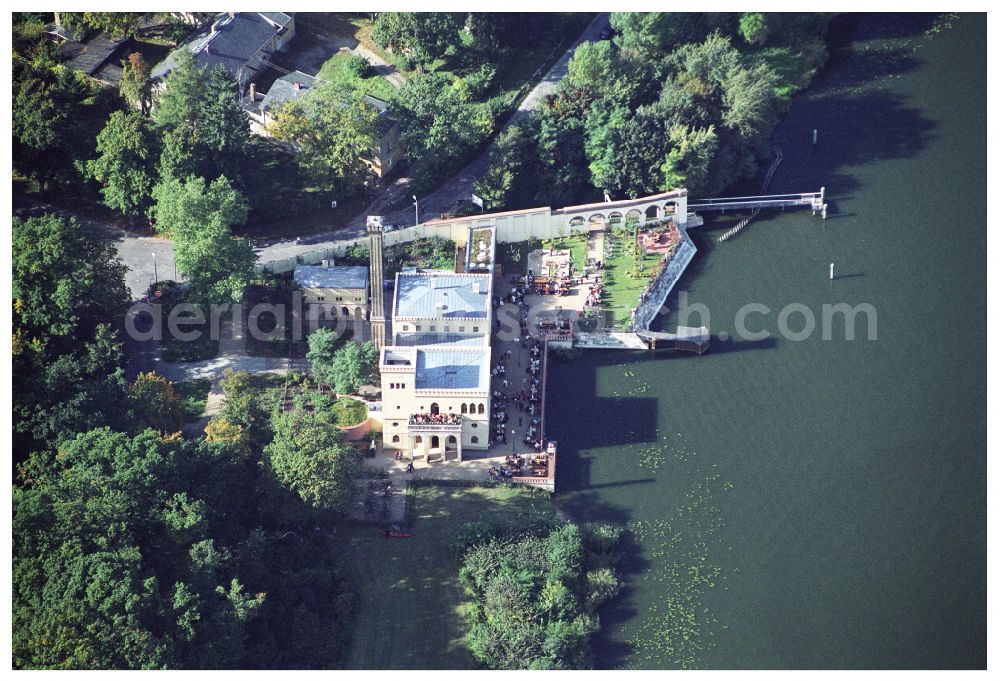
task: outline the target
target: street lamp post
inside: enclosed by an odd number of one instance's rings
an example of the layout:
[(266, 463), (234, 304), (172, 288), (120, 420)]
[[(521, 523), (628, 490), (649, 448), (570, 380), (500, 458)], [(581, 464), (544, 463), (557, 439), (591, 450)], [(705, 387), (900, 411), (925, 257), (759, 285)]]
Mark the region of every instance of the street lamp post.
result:
[(415, 226), (419, 224), (419, 202), (416, 196), (412, 195), (413, 200), (413, 204), (415, 208)]
[(158, 282), (158, 278), (155, 252), (152, 252), (153, 263), (154, 267), (154, 284)]

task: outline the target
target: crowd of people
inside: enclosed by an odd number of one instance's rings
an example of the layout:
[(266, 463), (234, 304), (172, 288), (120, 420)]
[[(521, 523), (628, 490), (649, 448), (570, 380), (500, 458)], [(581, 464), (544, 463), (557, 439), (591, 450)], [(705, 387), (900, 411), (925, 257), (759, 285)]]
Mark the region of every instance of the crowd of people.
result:
[(458, 425), (461, 421), (461, 415), (452, 413), (428, 413), (424, 414), (415, 414), (410, 417), (410, 425), (422, 425), (426, 424), (437, 425)]

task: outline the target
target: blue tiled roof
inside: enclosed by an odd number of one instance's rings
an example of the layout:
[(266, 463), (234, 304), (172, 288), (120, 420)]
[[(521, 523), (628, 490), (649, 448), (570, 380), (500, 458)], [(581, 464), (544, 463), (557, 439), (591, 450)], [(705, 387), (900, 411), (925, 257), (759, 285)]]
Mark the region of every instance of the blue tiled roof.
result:
[(441, 349), (419, 348), (417, 352), (417, 363), (415, 377), (415, 389), (462, 389), (467, 390), (488, 389), (490, 374), (489, 370), (490, 360), (489, 349)]
[(301, 288), (330, 288), (361, 289), (366, 287), (369, 274), (368, 268), (364, 266), (333, 266), (326, 268), (321, 266), (297, 265), (294, 272), (294, 280)]
[[(444, 318), (486, 318), (490, 303), (488, 299), (489, 285), (489, 277), (421, 272), (417, 274), (400, 274), (397, 278), (395, 316), (399, 317), (423, 319)], [(477, 284), (479, 288), (478, 293), (473, 290)]]

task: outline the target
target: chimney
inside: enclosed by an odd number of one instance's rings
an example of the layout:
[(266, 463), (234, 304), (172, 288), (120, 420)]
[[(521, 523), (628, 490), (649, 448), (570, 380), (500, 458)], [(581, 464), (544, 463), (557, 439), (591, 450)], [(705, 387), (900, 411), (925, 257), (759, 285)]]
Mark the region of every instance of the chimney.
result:
[(294, 89), (298, 91), (299, 90), (301, 89), (301, 83), (297, 81), (292, 85), (294, 85)]
[(249, 85), (249, 97), (251, 102), (256, 102), (256, 90), (255, 83), (252, 81)]
[(431, 277), (430, 282), (430, 288), (432, 289), (436, 289), (437, 287), (437, 282), (436, 277)]
[(472, 282), (472, 292), (478, 294), (481, 292), (480, 287), (480, 282), (477, 280)]

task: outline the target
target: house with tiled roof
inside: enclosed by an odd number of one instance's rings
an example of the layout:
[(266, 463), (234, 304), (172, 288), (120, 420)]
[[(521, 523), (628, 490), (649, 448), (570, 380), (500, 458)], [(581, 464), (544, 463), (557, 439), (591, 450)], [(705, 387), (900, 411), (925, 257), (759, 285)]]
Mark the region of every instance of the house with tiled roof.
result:
[[(274, 80), (267, 92), (261, 97), (260, 93), (254, 92), (253, 99), (245, 104), (250, 121), (252, 131), (263, 136), (269, 136), (268, 126), (273, 122), (283, 106), (293, 100), (310, 96), (317, 86), (327, 81), (318, 78), (301, 71), (293, 71)], [(400, 131), (398, 122), (388, 114), (388, 102), (366, 95), (362, 99), (377, 111), (378, 117), (376, 125), (379, 138), (374, 148), (362, 159), (378, 177), (383, 177), (391, 172), (402, 158), (402, 150), (399, 143)]]
[(213, 21), (208, 22), (191, 37), (152, 69), (151, 77), (155, 84), (161, 82), (176, 65), (177, 54), (182, 50), (190, 52), (199, 66), (209, 69), (223, 68), (233, 76), (239, 86), (241, 100), (253, 102), (253, 80), (268, 64), (273, 54), (283, 49), (295, 36), (294, 15), (278, 12), (230, 12), (218, 14)]

